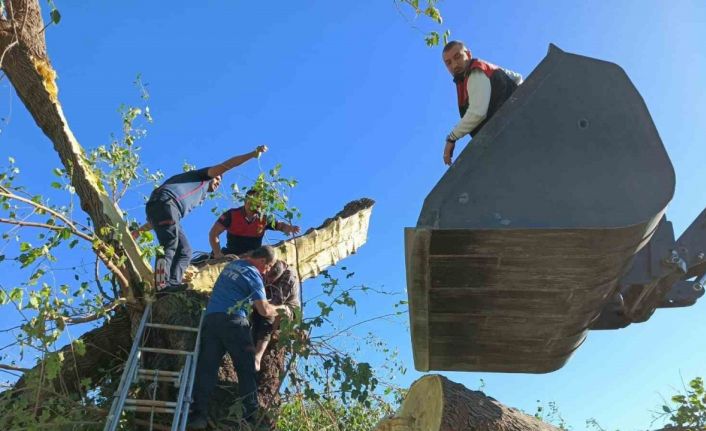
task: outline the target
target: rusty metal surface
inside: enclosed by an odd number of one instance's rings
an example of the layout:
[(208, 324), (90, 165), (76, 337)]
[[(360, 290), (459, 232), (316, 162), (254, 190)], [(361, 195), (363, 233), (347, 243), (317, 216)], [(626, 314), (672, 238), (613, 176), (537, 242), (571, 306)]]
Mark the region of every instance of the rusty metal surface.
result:
[(552, 46), (548, 55), (460, 155), (425, 200), (416, 228), (405, 229), (407, 277), (415, 368), (421, 370), (492, 371), (542, 373), (560, 369), (579, 346), (606, 303), (618, 293), (618, 281), (627, 273), (634, 255), (649, 242), (674, 191), (674, 171), (642, 99), (623, 70), (615, 64), (567, 53)]

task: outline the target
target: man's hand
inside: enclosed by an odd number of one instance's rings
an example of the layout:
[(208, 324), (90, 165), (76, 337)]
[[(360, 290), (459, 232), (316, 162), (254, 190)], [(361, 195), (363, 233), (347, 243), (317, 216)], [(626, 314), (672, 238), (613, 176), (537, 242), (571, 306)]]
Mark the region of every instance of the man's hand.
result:
[(260, 145), (255, 149), (256, 157), (258, 157), (263, 153), (267, 152), (268, 151), (268, 147), (265, 145)]
[(293, 316), (291, 311), (289, 307), (285, 305), (281, 305), (277, 306), (278, 310), (278, 314), (281, 316), (285, 316), (289, 319), (292, 319)]
[(213, 258), (214, 259), (219, 259), (225, 257), (220, 249), (219, 250), (215, 250), (212, 252)]
[(285, 233), (289, 235), (295, 235), (299, 234), (301, 230), (299, 226), (289, 225), (285, 227)]
[(449, 166), (450, 166), (452, 162), (453, 154), (455, 147), (455, 141), (447, 140), (445, 145), (443, 157), (444, 163)]

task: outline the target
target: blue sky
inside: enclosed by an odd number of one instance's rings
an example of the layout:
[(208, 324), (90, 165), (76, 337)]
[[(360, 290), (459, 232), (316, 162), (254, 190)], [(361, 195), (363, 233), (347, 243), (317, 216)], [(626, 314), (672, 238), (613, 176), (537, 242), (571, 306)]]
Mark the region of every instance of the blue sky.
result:
[[(146, 166), (176, 174), (185, 160), (204, 167), (264, 143), (272, 149), (261, 160), (262, 169), (282, 162), (284, 174), (301, 182), (290, 197), (303, 213), (302, 227), (317, 225), (351, 199), (367, 196), (376, 200), (367, 245), (345, 263), (356, 272), (356, 281), (398, 292), (405, 289), (403, 226), (414, 226), (424, 197), (446, 169), (441, 160), (443, 139), (458, 118), (454, 87), (441, 61), (439, 48), (427, 49), (416, 27), (434, 28), (424, 20), (408, 23), (390, 1), (363, 0), (356, 2), (174, 2), (170, 3), (58, 1), (63, 22), (47, 30), (49, 53), (59, 77), (60, 100), (76, 136), (87, 149), (109, 142), (109, 133), (119, 131), (118, 105), (136, 100), (133, 79), (140, 72), (151, 93), (150, 106), (155, 120), (142, 144)], [(652, 1), (530, 2), (446, 0), (439, 6), (453, 37), (465, 40), (477, 56), (527, 75), (544, 56), (550, 41), (565, 50), (621, 64), (645, 100), (676, 171), (678, 187), (667, 213), (679, 235), (706, 205), (704, 158), (706, 154), (706, 47), (706, 4), (696, 1)], [(584, 429), (584, 420), (595, 416), (606, 429), (632, 430), (649, 428), (652, 410), (685, 379), (706, 375), (705, 302), (690, 308), (658, 311), (649, 322), (618, 331), (594, 332), (563, 369), (547, 375), (448, 373), (450, 378), (475, 388), (483, 378), (486, 392), (505, 403), (534, 413), (536, 400), (555, 401), (573, 429)], [(5, 80), (0, 81), (0, 116), (9, 118), (0, 135), (0, 157), (14, 156), (23, 171), (24, 184), (37, 193), (47, 193), (52, 169), (60, 163), (49, 142), (39, 131)], [(407, 326), (377, 322), (371, 329), (399, 350), (411, 369), (399, 382), (406, 385), (421, 375), (413, 371)], [(184, 223), (194, 247), (205, 251), (212, 216), (206, 207), (193, 212)], [(394, 299), (369, 298), (360, 303), (361, 317), (387, 313)], [(247, 184), (261, 169), (255, 162), (225, 177), (225, 183)], [(143, 218), (137, 195), (128, 206), (136, 217)], [(305, 295), (313, 294), (317, 284), (306, 284)]]

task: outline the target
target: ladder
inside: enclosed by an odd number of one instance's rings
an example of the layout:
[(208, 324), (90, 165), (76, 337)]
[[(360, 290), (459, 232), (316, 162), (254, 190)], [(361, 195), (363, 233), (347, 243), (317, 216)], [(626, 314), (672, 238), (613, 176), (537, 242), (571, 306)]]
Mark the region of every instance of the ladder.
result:
[[(142, 317), (123, 373), (118, 387), (114, 395), (110, 411), (103, 431), (113, 431), (117, 429), (124, 411), (143, 412), (150, 413), (149, 426), (150, 431), (156, 429), (154, 422), (155, 414), (165, 415), (172, 414), (171, 431), (184, 431), (186, 428), (194, 383), (200, 343), (201, 328), (205, 314), (202, 310), (198, 327), (180, 326), (152, 322), (152, 303), (148, 302)], [(148, 328), (167, 330), (190, 332), (196, 333), (196, 339), (195, 346), (193, 351), (156, 348), (145, 346), (145, 334)], [(178, 371), (171, 371), (143, 368), (143, 353), (148, 353), (183, 356), (184, 360), (182, 368)], [(170, 383), (179, 389), (176, 401), (156, 400), (158, 383)], [(140, 381), (151, 381), (149, 388), (150, 399), (127, 398), (130, 388)]]

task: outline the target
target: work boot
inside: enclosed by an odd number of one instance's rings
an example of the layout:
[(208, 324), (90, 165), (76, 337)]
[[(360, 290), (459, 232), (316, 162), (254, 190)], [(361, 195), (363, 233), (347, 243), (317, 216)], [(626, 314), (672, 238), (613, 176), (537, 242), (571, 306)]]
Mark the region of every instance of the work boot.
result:
[(196, 415), (189, 418), (188, 427), (189, 430), (202, 430), (206, 429), (208, 425), (208, 421), (206, 417), (201, 415)]

